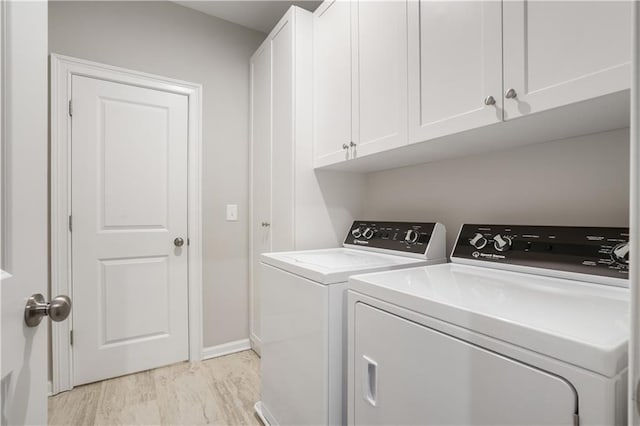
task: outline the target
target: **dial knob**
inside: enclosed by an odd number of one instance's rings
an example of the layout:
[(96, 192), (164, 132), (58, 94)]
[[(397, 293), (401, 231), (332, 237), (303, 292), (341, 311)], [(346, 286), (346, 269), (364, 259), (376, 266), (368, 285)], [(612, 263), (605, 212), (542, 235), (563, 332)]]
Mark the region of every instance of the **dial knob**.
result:
[(496, 250), (501, 252), (509, 250), (510, 247), (512, 242), (510, 238), (499, 234), (496, 234), (493, 239), (494, 243), (494, 247)]
[(359, 227), (357, 228), (352, 229), (351, 233), (353, 237), (357, 239), (361, 237), (362, 235), (360, 228)]
[(629, 243), (625, 242), (617, 245), (613, 248), (612, 253), (612, 259), (617, 262), (624, 265), (628, 265), (629, 261)]
[(472, 246), (479, 250), (483, 248), (487, 245), (488, 241), (482, 234), (478, 233), (476, 233), (469, 241)]
[(408, 244), (413, 244), (417, 242), (419, 237), (419, 233), (417, 231), (413, 230), (408, 230), (405, 237), (405, 242), (410, 243)]
[(371, 228), (367, 228), (363, 231), (362, 235), (365, 239), (369, 240), (370, 239), (374, 236), (375, 232), (375, 230)]

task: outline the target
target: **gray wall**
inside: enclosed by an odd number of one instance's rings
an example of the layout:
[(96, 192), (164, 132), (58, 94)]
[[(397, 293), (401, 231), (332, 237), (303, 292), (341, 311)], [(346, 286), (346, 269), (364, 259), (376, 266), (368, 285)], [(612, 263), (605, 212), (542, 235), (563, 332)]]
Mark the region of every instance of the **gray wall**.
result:
[[(266, 35), (168, 2), (131, 2), (119, 1), (97, 2), (49, 2), (49, 48), (51, 52), (203, 84), (203, 220), (204, 262), (203, 269), (204, 347), (212, 346), (248, 337), (248, 234), (249, 118), (249, 58)], [(239, 204), (239, 222), (225, 222), (225, 206), (228, 202)]]
[(447, 243), (449, 253), (462, 223), (486, 223), (595, 226), (628, 226), (629, 192), (629, 137), (628, 128), (609, 132), (521, 147), (479, 155), (372, 173), (366, 178), (365, 217), (375, 220), (406, 220), (439, 221), (445, 224), (447, 231)]

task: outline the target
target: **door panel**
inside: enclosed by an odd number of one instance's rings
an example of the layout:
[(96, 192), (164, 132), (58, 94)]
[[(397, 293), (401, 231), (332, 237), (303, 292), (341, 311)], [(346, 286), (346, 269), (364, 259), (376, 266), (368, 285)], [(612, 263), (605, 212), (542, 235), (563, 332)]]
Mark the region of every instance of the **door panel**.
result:
[(407, 1), (353, 1), (351, 3), (353, 52), (352, 57), (353, 64), (352, 83), (353, 90), (352, 115), (353, 140), (358, 144), (352, 154), (355, 158), (407, 144)]
[(74, 75), (72, 82), (74, 113), (72, 120), (72, 233), (74, 317), (74, 385), (86, 383), (178, 362), (188, 359), (187, 245), (180, 247), (174, 246), (174, 238), (187, 239), (187, 129), (188, 107), (186, 96)]
[(351, 423), (365, 425), (411, 424), (434, 425), (572, 425), (577, 411), (577, 396), (572, 386), (561, 378), (364, 304), (358, 303), (355, 308), (354, 345), (354, 368), (349, 377), (354, 390), (354, 400), (349, 402)]
[[(410, 144), (502, 121), (502, 40), (501, 3), (494, 1), (409, 1), (409, 134)], [(492, 105), (485, 105), (484, 98), (492, 95), (496, 103)]]
[(632, 1), (541, 1), (519, 0), (504, 2), (504, 91), (514, 88), (518, 97), (505, 100), (505, 118), (511, 118), (584, 100), (630, 88), (630, 17)]
[(272, 146), (271, 169), (272, 180), (271, 193), (272, 197), (271, 250), (276, 251), (294, 250), (294, 181), (293, 176), (294, 170), (293, 125), (293, 45), (293, 22), (288, 18), (270, 41), (272, 64), (272, 94), (273, 98), (272, 107)]
[(350, 2), (338, 0), (324, 2), (314, 14), (314, 108), (314, 154), (316, 167), (348, 160), (350, 151), (342, 148), (344, 144), (348, 145), (352, 141), (351, 126), (352, 89), (351, 82), (351, 35)]
[(271, 251), (271, 228), (263, 224), (272, 222), (271, 210), (271, 95), (271, 49), (265, 48), (254, 54), (251, 60), (251, 103), (252, 131), (251, 138), (252, 148), (251, 183), (252, 187), (251, 198), (251, 239), (252, 320), (251, 328), (254, 338), (261, 339), (260, 311), (261, 300), (260, 271), (260, 253)]
[(48, 322), (46, 318), (36, 327), (27, 327), (24, 320), (25, 303), (32, 294), (39, 293), (47, 297), (48, 264), (47, 213), (48, 209), (47, 85), (48, 80), (47, 47), (47, 2), (6, 2), (0, 3), (0, 76), (2, 80), (0, 98), (0, 144), (1, 234), (0, 266), (5, 272), (0, 271), (1, 329), (1, 373), (0, 392), (1, 398), (0, 425), (47, 424), (47, 344)]

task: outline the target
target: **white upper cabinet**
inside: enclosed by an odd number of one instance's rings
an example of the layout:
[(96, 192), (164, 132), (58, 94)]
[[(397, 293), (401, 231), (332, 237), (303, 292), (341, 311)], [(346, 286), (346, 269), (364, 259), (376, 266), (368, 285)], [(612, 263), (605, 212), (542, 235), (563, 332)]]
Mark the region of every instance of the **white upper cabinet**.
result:
[(502, 38), (501, 3), (497, 1), (427, 1), (409, 1), (408, 20), (409, 72), (409, 142), (417, 142), (502, 121)]
[(327, 0), (314, 12), (314, 132), (315, 166), (320, 167), (379, 152), (407, 144), (407, 1), (355, 1)]
[(631, 1), (503, 1), (504, 61), (504, 104), (506, 120), (533, 113), (582, 101), (630, 88), (630, 53)]
[(313, 91), (314, 103), (313, 132), (315, 165), (319, 166), (336, 163), (348, 159), (351, 134), (351, 30), (350, 5), (348, 1), (335, 0), (323, 2), (314, 14), (314, 77)]
[(351, 1), (352, 43), (352, 100), (352, 137), (355, 144), (351, 154), (354, 158), (390, 149), (407, 144), (407, 1), (371, 1)]
[(314, 167), (363, 172), (420, 163), (506, 147), (571, 137), (628, 126), (631, 42), (631, 1), (622, 0), (326, 0), (314, 14)]

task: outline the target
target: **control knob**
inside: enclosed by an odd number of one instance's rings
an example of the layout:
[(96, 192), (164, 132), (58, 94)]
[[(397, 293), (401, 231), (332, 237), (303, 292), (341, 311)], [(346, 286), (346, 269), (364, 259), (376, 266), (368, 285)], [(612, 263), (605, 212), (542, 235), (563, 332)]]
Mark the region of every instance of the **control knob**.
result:
[(353, 237), (357, 239), (361, 237), (362, 235), (361, 231), (359, 227), (352, 229), (351, 233)]
[(501, 252), (506, 251), (510, 249), (512, 243), (511, 238), (498, 234), (496, 235), (495, 235), (493, 239), (494, 243), (494, 247), (497, 251)]
[(477, 249), (480, 250), (484, 248), (487, 245), (488, 241), (481, 233), (476, 233), (469, 241), (472, 246)]
[(374, 236), (375, 232), (375, 230), (371, 228), (367, 228), (363, 231), (362, 235), (365, 239), (369, 240), (370, 239)]
[(628, 265), (629, 261), (629, 242), (624, 242), (626, 243), (621, 243), (614, 247), (612, 251), (612, 259), (617, 262), (623, 265)]
[(405, 237), (405, 242), (409, 244), (414, 244), (418, 241), (419, 237), (419, 232), (418, 232), (414, 230), (408, 230)]

